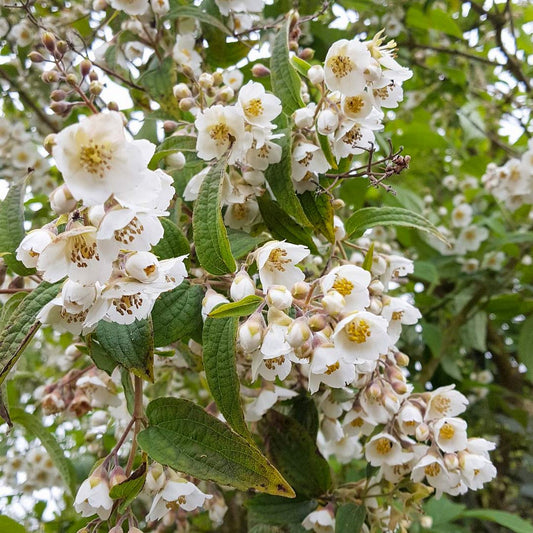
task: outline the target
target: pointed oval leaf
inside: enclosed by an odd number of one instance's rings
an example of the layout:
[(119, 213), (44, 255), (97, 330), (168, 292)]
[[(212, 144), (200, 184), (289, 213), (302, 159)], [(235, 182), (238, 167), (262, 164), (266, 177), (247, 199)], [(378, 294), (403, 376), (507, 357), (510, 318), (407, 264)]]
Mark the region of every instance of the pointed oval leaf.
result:
[(156, 169), (160, 161), (170, 155), (179, 151), (196, 152), (196, 138), (188, 135), (175, 135), (167, 138), (158, 146), (148, 166), (149, 169), (154, 170)]
[(136, 497), (142, 489), (146, 479), (147, 471), (147, 466), (146, 462), (143, 462), (140, 467), (131, 474), (128, 479), (112, 487), (109, 494), (112, 499), (123, 499), (119, 506), (119, 512), (123, 512)]
[(157, 244), (152, 247), (152, 252), (160, 259), (168, 259), (185, 255), (190, 253), (190, 243), (179, 227), (173, 222), (167, 218), (161, 218), (160, 221), (163, 227), (164, 231), (163, 237)]
[(238, 317), (230, 317), (218, 319), (208, 317), (204, 325), (203, 334), (203, 362), (209, 388), (218, 408), (230, 426), (237, 432), (248, 440), (253, 440), (244, 419), (240, 396), (240, 384), (236, 368), (236, 339), (238, 324)]
[(347, 503), (338, 508), (335, 518), (335, 533), (359, 533), (361, 530), (365, 520), (366, 514), (366, 509), (364, 505), (359, 506), (353, 503)]
[(282, 476), (253, 444), (234, 432), (226, 425), (190, 401), (174, 398), (160, 398), (151, 402), (146, 410), (150, 425), (138, 435), (137, 439), (140, 446), (148, 455), (158, 462), (198, 478), (234, 487), (239, 490), (253, 489), (261, 492), (288, 497), (294, 497), (294, 492)]
[(264, 300), (263, 298), (255, 295), (250, 295), (238, 301), (220, 305), (215, 308), (208, 316), (214, 318), (236, 317), (247, 316), (253, 313)]
[(210, 274), (221, 275), (234, 272), (236, 268), (235, 261), (232, 254), (226, 230), (221, 213), (221, 201), (223, 182), (227, 164), (227, 159), (223, 159), (213, 166), (203, 180), (193, 211), (193, 230), (196, 253), (201, 264)]
[(501, 525), (516, 533), (533, 533), (533, 524), (514, 514), (504, 511), (489, 509), (470, 509), (462, 512), (460, 516), (462, 518), (472, 518), (484, 521), (490, 521)]
[(289, 33), (290, 20), (292, 15), (290, 12), (275, 38), (273, 46), (270, 64), (272, 89), (275, 95), (281, 100), (283, 109), (286, 114), (290, 115), (297, 109), (305, 107), (300, 94), (301, 81), (292, 64), (289, 57), (288, 35)]
[(401, 226), (414, 228), (428, 233), (447, 244), (449, 243), (446, 239), (431, 222), (421, 215), (409, 210), (397, 207), (370, 207), (359, 209), (348, 218), (345, 223), (345, 228), (347, 236), (361, 236), (365, 230), (377, 226)]
[(332, 245), (335, 241), (335, 233), (333, 220), (334, 212), (330, 197), (324, 193), (318, 193), (307, 191), (299, 197), (306, 215), (318, 232), (320, 232)]

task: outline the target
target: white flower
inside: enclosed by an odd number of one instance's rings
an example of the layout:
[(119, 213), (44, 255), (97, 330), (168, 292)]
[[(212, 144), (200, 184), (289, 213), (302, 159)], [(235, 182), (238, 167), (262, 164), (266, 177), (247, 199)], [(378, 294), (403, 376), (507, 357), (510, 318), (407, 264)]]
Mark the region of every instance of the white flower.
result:
[(459, 418), (450, 418), (442, 418), (435, 422), (433, 429), (434, 431), (435, 441), (441, 450), (445, 452), (453, 452), (465, 449), (467, 444), (467, 435), (466, 431), (467, 425), (466, 421)]
[(421, 482), (425, 477), (428, 484), (437, 489), (437, 498), (439, 493), (449, 491), (458, 484), (460, 480), (458, 475), (453, 473), (448, 472), (441, 457), (430, 452), (421, 459), (414, 467), (411, 474), (411, 479), (416, 482)]
[(368, 287), (371, 280), (371, 276), (369, 272), (355, 265), (343, 265), (332, 269), (327, 275), (322, 278), (320, 282), (323, 293), (327, 293), (330, 291), (335, 291), (339, 293), (343, 296), (345, 301), (344, 309), (346, 312), (366, 309), (370, 302)]
[(255, 284), (252, 279), (247, 273), (246, 271), (242, 270), (235, 275), (235, 276), (230, 287), (230, 295), (233, 301), (238, 301), (248, 296), (255, 294)]
[(230, 164), (234, 163), (237, 159), (243, 159), (247, 150), (251, 147), (252, 141), (252, 137), (250, 133), (245, 131), (243, 117), (235, 106), (227, 106), (215, 105), (206, 109), (198, 115), (195, 121), (195, 125), (198, 131), (197, 143), (196, 147), (198, 157), (207, 161), (217, 158), (221, 158), (227, 151), (231, 149), (231, 153), (228, 160)]
[(50, 193), (49, 197), (50, 205), (53, 211), (57, 214), (64, 214), (68, 213), (73, 210), (76, 206), (77, 202), (72, 196), (65, 184), (63, 184)]
[(374, 110), (366, 117), (355, 121), (349, 120), (345, 120), (337, 132), (335, 140), (332, 149), (338, 160), (352, 154), (356, 155), (370, 149), (375, 140), (375, 136), (373, 131), (383, 129), (383, 125), (381, 122), (383, 116)]
[(325, 441), (323, 434), (319, 432), (317, 444), (321, 452), (327, 460), (333, 454), (341, 464), (346, 464), (352, 462), (353, 460), (362, 456), (362, 447), (357, 437), (350, 436), (346, 436), (337, 441)]
[(284, 399), (291, 398), (299, 394), (295, 391), (290, 390), (282, 387), (274, 386), (274, 390), (262, 389), (258, 396), (252, 402), (245, 405), (244, 410), (245, 420), (249, 422), (258, 422), (268, 410), (275, 405), (279, 399), (283, 400)]
[(38, 156), (35, 148), (31, 143), (21, 144), (23, 145), (18, 144), (14, 146), (11, 152), (11, 157), (10, 159), (13, 165), (14, 166), (25, 170), (31, 167), (34, 163)]
[(451, 214), (452, 225), (455, 227), (466, 227), (471, 223), (473, 211), (472, 207), (468, 204), (460, 204), (454, 208)]
[(271, 121), (280, 114), (282, 109), (280, 100), (274, 95), (266, 92), (264, 87), (261, 83), (250, 81), (240, 89), (238, 99), (238, 105), (242, 112), (247, 122), (254, 125), (265, 127), (269, 125)]
[(314, 117), (316, 109), (316, 104), (311, 103), (304, 108), (298, 109), (294, 112), (293, 117), (295, 125), (299, 128), (311, 128), (314, 123)]
[(496, 477), (497, 473), (496, 469), (488, 457), (465, 450), (459, 452), (459, 463), (461, 476), (463, 481), (470, 490), (477, 490), (483, 487), (483, 484), (490, 481)]
[(148, 8), (148, 0), (108, 0), (111, 5), (114, 9), (121, 10), (130, 15), (140, 15), (146, 12)]
[(33, 268), (37, 267), (39, 256), (46, 246), (51, 243), (55, 236), (55, 234), (45, 229), (39, 229), (32, 231), (26, 235), (19, 245), (16, 251), (16, 258), (24, 264), (28, 268)]
[(184, 201), (195, 201), (198, 197), (199, 192), (203, 181), (211, 169), (212, 168), (208, 166), (192, 177), (187, 184), (184, 191), (183, 195)]
[(282, 285), (290, 290), (295, 283), (305, 280), (305, 273), (295, 265), (309, 255), (309, 249), (303, 245), (299, 245), (278, 241), (270, 241), (255, 251), (255, 255), (262, 287), (265, 292), (273, 285)]
[(397, 415), (396, 420), (401, 431), (406, 435), (411, 435), (415, 434), (417, 426), (423, 422), (423, 417), (420, 409), (412, 403), (406, 401), (402, 406)]
[(430, 398), (427, 404), (425, 420), (428, 421), (445, 417), (454, 417), (464, 412), (468, 403), (467, 398), (459, 392), (454, 390), (455, 385), (448, 385), (450, 386), (441, 387), (436, 389), (430, 393)]
[(202, 58), (198, 52), (196, 52), (195, 47), (196, 42), (194, 35), (190, 33), (185, 34), (177, 34), (176, 43), (173, 48), (172, 56), (178, 65), (190, 67), (196, 76), (200, 76), (201, 72)]
[(149, 252), (136, 252), (136, 253), (129, 255), (125, 264), (125, 270), (127, 275), (138, 280), (139, 281), (147, 283), (154, 281), (159, 278), (159, 262), (156, 256)]
[(233, 203), (228, 206), (224, 215), (224, 223), (230, 228), (243, 230), (245, 231), (249, 231), (253, 225), (257, 223), (260, 218), (260, 213), (258, 204), (256, 200), (251, 197), (242, 203)]
[(204, 321), (212, 310), (219, 305), (229, 303), (229, 301), (226, 297), (212, 289), (208, 289), (202, 301), (202, 317)]
[(317, 85), (323, 82), (324, 80), (324, 70), (322, 66), (320, 65), (314, 65), (309, 68), (307, 72), (307, 76), (312, 84)]
[(106, 408), (109, 406), (117, 406), (121, 405), (122, 401), (117, 395), (116, 387), (110, 377), (102, 372), (98, 375), (85, 375), (76, 381), (76, 386), (79, 388), (90, 398), (91, 406), (99, 408)]
[(222, 76), (224, 84), (230, 87), (235, 91), (239, 90), (243, 82), (244, 76), (240, 70), (236, 69), (231, 69), (233, 70), (225, 71)]
[(9, 35), (9, 37), (15, 41), (18, 47), (25, 47), (31, 44), (34, 40), (36, 36), (36, 33), (34, 29), (26, 20), (22, 20), (22, 21), (13, 26)]
[(362, 92), (366, 84), (364, 73), (365, 69), (371, 64), (371, 56), (366, 46), (356, 39), (350, 41), (343, 39), (334, 43), (330, 48), (326, 56), (324, 68), (326, 86), (332, 91), (338, 90), (343, 94), (349, 96), (353, 96)]
[(169, 4), (169, 0), (150, 0), (151, 5), (153, 12), (159, 15), (164, 15), (168, 12), (170, 7)]
[(111, 194), (125, 192), (141, 184), (143, 173), (155, 150), (155, 146), (147, 140), (126, 141), (121, 115), (117, 111), (90, 116), (79, 123), (67, 127), (57, 134), (53, 151), (53, 155), (58, 169), (62, 172), (65, 182), (74, 198), (81, 200), (88, 206), (106, 202)]
[(335, 529), (335, 518), (329, 510), (325, 508), (320, 508), (307, 515), (302, 522), (302, 526), (307, 530), (312, 530), (316, 533), (334, 533)]
[(383, 306), (381, 314), (389, 322), (388, 331), (392, 343), (396, 343), (400, 337), (402, 328), (402, 324), (411, 325), (415, 324), (422, 316), (419, 310), (403, 299), (403, 298), (383, 297)]
[(386, 354), (391, 343), (387, 330), (388, 325), (386, 320), (371, 313), (363, 311), (356, 311), (348, 315), (338, 323), (333, 334), (334, 344), (340, 355), (346, 362), (359, 363), (368, 360), (373, 361), (377, 360), (381, 354)]
[(47, 281), (54, 283), (67, 275), (71, 279), (80, 283), (92, 283), (98, 281), (106, 282), (111, 273), (111, 261), (100, 256), (96, 238), (96, 228), (89, 226), (78, 226), (64, 232), (55, 237), (42, 251), (37, 262), (37, 268), (43, 272), (43, 278)]
[(398, 107), (399, 102), (403, 100), (403, 90), (400, 82), (392, 77), (392, 78), (385, 74), (378, 81), (373, 83), (371, 93), (374, 106), (378, 109), (382, 107), (389, 108), (394, 108)]
[(339, 124), (339, 115), (331, 109), (325, 109), (320, 112), (317, 118), (317, 130), (320, 134), (325, 135), (331, 134), (335, 132)]
[(309, 370), (309, 389), (312, 395), (317, 392), (322, 382), (333, 388), (341, 388), (351, 383), (355, 378), (355, 366), (351, 363), (347, 363), (341, 358), (340, 358), (336, 349), (332, 344), (325, 344), (318, 347), (314, 350)]
[(168, 481), (162, 491), (156, 494), (149, 512), (145, 519), (148, 521), (158, 520), (167, 514), (171, 508), (170, 504), (176, 505), (186, 511), (191, 511), (203, 506), (206, 499), (212, 498), (212, 496), (205, 494), (196, 487), (193, 483), (178, 478), (173, 475), (174, 479)]
[(305, 142), (297, 142), (294, 147), (292, 156), (293, 160), (292, 177), (295, 182), (308, 181), (316, 176), (316, 174), (323, 173), (328, 170), (330, 166), (325, 157), (321, 149), (317, 146), (311, 143)]
[(402, 464), (410, 460), (413, 454), (403, 451), (399, 442), (395, 437), (387, 433), (379, 433), (372, 437), (365, 447), (365, 456), (372, 466), (380, 466), (384, 464), (393, 465)]
[(84, 517), (87, 517), (97, 513), (101, 520), (107, 520), (111, 513), (113, 502), (109, 495), (109, 485), (107, 479), (107, 475), (99, 468), (87, 479), (81, 485), (77, 493), (74, 503), (74, 509)]
[(344, 96), (341, 101), (342, 110), (347, 118), (354, 120), (362, 119), (368, 116), (372, 110), (372, 100), (367, 92), (363, 92), (352, 96)]
[(488, 238), (489, 232), (487, 228), (480, 226), (469, 226), (462, 230), (456, 242), (455, 248), (455, 252), (461, 255), (465, 254), (468, 251), (474, 251), (478, 250), (482, 242)]
[(266, 301), (268, 306), (276, 308), (282, 310), (289, 308), (292, 304), (293, 298), (291, 293), (285, 286), (281, 285), (273, 285), (267, 290)]
[(494, 251), (486, 254), (483, 258), (482, 263), (482, 267), (488, 269), (492, 270), (499, 271), (503, 265), (505, 261), (506, 257), (505, 253), (501, 251)]
[(151, 492), (157, 492), (163, 489), (166, 483), (167, 479), (163, 467), (158, 463), (152, 463), (149, 468), (146, 477), (145, 488)]
[(282, 153), (282, 148), (280, 145), (269, 140), (266, 140), (263, 145), (259, 148), (255, 145), (246, 152), (246, 163), (256, 170), (265, 170), (271, 164), (277, 163), (281, 161)]
[(265, 327), (264, 319), (260, 313), (254, 313), (250, 318), (239, 327), (238, 334), (239, 342), (244, 351), (250, 353), (258, 349), (261, 345)]

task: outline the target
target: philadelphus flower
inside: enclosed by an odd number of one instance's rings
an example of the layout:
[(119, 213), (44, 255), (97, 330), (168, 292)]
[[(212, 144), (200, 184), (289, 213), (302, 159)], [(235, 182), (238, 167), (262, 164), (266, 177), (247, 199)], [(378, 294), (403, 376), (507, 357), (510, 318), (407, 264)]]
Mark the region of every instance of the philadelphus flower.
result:
[(140, 15), (146, 12), (148, 8), (148, 2), (145, 0), (108, 0), (111, 5), (114, 9), (121, 10), (125, 12), (130, 15)]
[(384, 464), (395, 465), (401, 464), (407, 462), (413, 455), (402, 451), (401, 445), (397, 439), (388, 433), (379, 433), (370, 439), (370, 440), (365, 447), (365, 456), (372, 466), (380, 466)]
[(55, 236), (55, 234), (50, 231), (43, 229), (39, 229), (30, 232), (29, 234), (24, 237), (17, 249), (16, 254), (16, 258), (24, 264), (28, 268), (33, 268), (37, 267), (39, 256), (46, 246), (51, 243)]
[(369, 272), (355, 265), (344, 265), (331, 269), (329, 273), (321, 279), (321, 288), (324, 293), (335, 291), (344, 297), (344, 310), (348, 312), (350, 311), (363, 310), (369, 305), (370, 301), (368, 289), (371, 280), (371, 276)]
[(79, 123), (69, 126), (56, 135), (55, 142), (52, 153), (58, 169), (62, 172), (65, 182), (73, 197), (81, 201), (88, 206), (106, 202), (111, 194), (124, 192), (137, 186), (143, 179), (142, 169), (146, 169), (156, 147), (147, 140), (126, 141), (121, 114), (114, 112), (109, 112), (90, 116)]
[(86, 517), (97, 514), (101, 520), (107, 520), (111, 513), (113, 502), (109, 495), (110, 488), (108, 483), (107, 474), (99, 467), (91, 476), (82, 483), (79, 489), (74, 502), (74, 506), (77, 512)]
[(230, 164), (234, 163), (237, 159), (242, 159), (252, 142), (252, 137), (250, 133), (245, 131), (243, 117), (238, 109), (234, 106), (227, 106), (215, 105), (204, 110), (195, 121), (195, 125), (198, 131), (198, 135), (196, 147), (199, 157), (207, 161), (217, 158), (221, 158), (227, 151), (231, 149), (231, 153), (228, 160)]
[(248, 296), (255, 294), (255, 284), (249, 275), (243, 270), (237, 273), (231, 285), (230, 290), (230, 295), (233, 301), (238, 301)]
[(264, 127), (270, 125), (270, 122), (280, 114), (282, 109), (280, 100), (272, 94), (266, 93), (264, 87), (261, 83), (250, 81), (240, 89), (238, 99), (238, 105), (242, 112), (247, 122), (254, 125)]
[(366, 46), (356, 39), (350, 41), (343, 39), (333, 44), (330, 48), (326, 56), (324, 69), (326, 86), (332, 91), (338, 91), (347, 96), (353, 96), (361, 93), (365, 87), (366, 81), (364, 76), (364, 72), (371, 63), (372, 58)]
[(307, 530), (312, 530), (316, 533), (334, 533), (335, 529), (335, 519), (330, 510), (323, 508), (319, 508), (308, 515), (303, 519), (302, 526)]
[(199, 53), (194, 49), (196, 42), (194, 35), (190, 33), (185, 34), (178, 34), (175, 45), (174, 46), (172, 55), (177, 64), (190, 67), (196, 76), (200, 76), (201, 72), (202, 59)]
[(290, 290), (295, 283), (303, 281), (305, 277), (304, 272), (295, 265), (301, 261), (310, 254), (308, 247), (279, 241), (270, 241), (258, 249), (255, 253), (255, 257), (259, 271), (259, 275), (264, 292), (274, 285), (282, 285)]
[(333, 344), (324, 344), (314, 350), (309, 372), (309, 389), (312, 395), (318, 391), (321, 382), (333, 388), (341, 388), (351, 383), (355, 378), (355, 367), (352, 363), (347, 363), (339, 357), (338, 352)]

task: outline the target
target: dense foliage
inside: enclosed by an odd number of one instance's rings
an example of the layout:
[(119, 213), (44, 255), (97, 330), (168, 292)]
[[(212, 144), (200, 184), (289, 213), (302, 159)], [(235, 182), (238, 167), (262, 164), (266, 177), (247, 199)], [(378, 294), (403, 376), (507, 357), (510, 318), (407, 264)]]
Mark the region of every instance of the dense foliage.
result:
[(533, 532), (533, 405), (530, 398), (533, 380), (533, 147), (530, 105), (533, 94), (533, 7), (526, 2), (353, 1), (171, 0), (95, 0), (91, 3), (15, 1), (1, 6), (0, 49), (0, 166), (4, 198), (0, 205), (0, 417), (2, 532), (245, 531), (262, 532), (497, 531)]

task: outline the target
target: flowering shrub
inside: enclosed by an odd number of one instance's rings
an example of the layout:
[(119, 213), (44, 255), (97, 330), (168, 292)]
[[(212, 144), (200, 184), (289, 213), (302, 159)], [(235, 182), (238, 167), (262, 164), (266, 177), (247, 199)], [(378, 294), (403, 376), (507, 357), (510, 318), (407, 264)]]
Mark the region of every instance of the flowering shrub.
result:
[[(18, 532), (16, 518), (30, 530), (95, 532), (184, 531), (449, 531), (453, 520), (463, 520), (458, 531), (477, 531), (478, 523), (495, 522), (518, 532), (533, 531), (515, 512), (528, 507), (521, 501), (510, 506), (497, 492), (531, 473), (530, 437), (516, 451), (527, 463), (523, 471), (500, 466), (510, 455), (514, 434), (527, 431), (527, 400), (520, 396), (530, 377), (531, 308), (530, 208), (533, 197), (532, 149), (525, 120), (516, 152), (484, 125), (475, 101), (460, 104), (466, 145), (462, 146), (448, 105), (430, 114), (440, 90), (445, 103), (461, 73), (445, 57), (491, 66), (483, 91), (496, 91), (505, 75), (513, 79), (515, 92), (531, 93), (526, 54), (510, 53), (505, 40), (516, 16), (527, 23), (531, 9), (521, 8), (519, 15), (467, 2), (450, 16), (445, 6), (397, 2), (371, 10), (360, 2), (289, 5), (251, 0), (206, 0), (202, 2), (95, 0), (90, 8), (82, 2), (58, 6), (26, 3), (3, 7), (0, 32), (5, 42), (0, 74), (7, 87), (0, 124), (0, 148), (6, 195), (0, 206), (3, 308), (0, 317), (1, 382), (7, 384), (0, 400), (5, 454), (0, 496), (8, 503), (0, 524)], [(491, 41), (479, 43), (475, 54), (432, 42), (439, 34), (475, 41), (470, 19), (476, 11), (492, 24), (505, 65), (493, 62)], [(496, 148), (514, 156), (501, 165), (476, 153), (480, 133)], [(509, 93), (506, 114), (522, 118), (521, 95)], [(427, 66), (446, 74), (427, 83)], [(470, 167), (463, 149), (478, 159)], [(337, 17), (352, 24), (340, 31)]]

